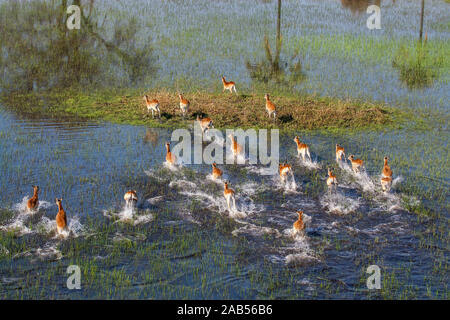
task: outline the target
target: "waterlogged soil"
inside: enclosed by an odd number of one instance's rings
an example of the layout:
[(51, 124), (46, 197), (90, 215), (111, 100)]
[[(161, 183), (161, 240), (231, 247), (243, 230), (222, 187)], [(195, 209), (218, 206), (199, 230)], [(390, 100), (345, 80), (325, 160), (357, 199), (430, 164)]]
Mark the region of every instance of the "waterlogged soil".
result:
[[(0, 296), (4, 298), (153, 298), (157, 299), (210, 298), (238, 299), (247, 298), (448, 298), (448, 200), (446, 194), (449, 182), (439, 166), (445, 160), (441, 151), (422, 153), (424, 146), (442, 144), (445, 137), (435, 134), (400, 131), (387, 134), (327, 135), (312, 132), (301, 136), (301, 140), (310, 145), (312, 161), (298, 160), (293, 136), (280, 135), (280, 158), (293, 166), (293, 176), (284, 185), (277, 175), (266, 175), (268, 169), (260, 165), (218, 165), (225, 172), (221, 181), (211, 180), (211, 166), (185, 164), (173, 167), (165, 165), (165, 142), (171, 140), (171, 130), (135, 126), (22, 118), (2, 110), (0, 117), (1, 174), (0, 179), (0, 263), (1, 277)], [(347, 155), (354, 154), (365, 161), (366, 172), (354, 175), (347, 162), (335, 163), (334, 147), (337, 142), (345, 147)], [(381, 193), (379, 179), (384, 155), (389, 156), (395, 184), (389, 194)], [(70, 232), (65, 238), (55, 235), (56, 197), (62, 198)], [(380, 266), (382, 290), (367, 290), (367, 267), (374, 264)], [(79, 265), (81, 272), (81, 290), (69, 290), (66, 285), (68, 265)], [(40, 185), (39, 209), (31, 214), (25, 211), (26, 201), (32, 194), (32, 185)], [(236, 194), (236, 209), (229, 212), (223, 194), (223, 180), (228, 181)], [(136, 210), (124, 208), (123, 194), (130, 189), (136, 189), (139, 199)], [(328, 192), (325, 181), (327, 167), (333, 167), (339, 183), (336, 191)], [(296, 210), (304, 210), (305, 233), (294, 233), (292, 225), (297, 218)]]

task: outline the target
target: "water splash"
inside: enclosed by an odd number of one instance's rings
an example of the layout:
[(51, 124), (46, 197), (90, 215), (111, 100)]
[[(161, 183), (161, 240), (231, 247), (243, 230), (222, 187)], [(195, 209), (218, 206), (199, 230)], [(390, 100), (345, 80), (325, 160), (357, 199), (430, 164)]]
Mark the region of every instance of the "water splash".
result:
[(320, 198), (320, 202), (321, 206), (328, 212), (336, 214), (341, 214), (345, 215), (355, 211), (360, 205), (359, 199), (354, 199), (346, 196), (338, 191), (333, 192), (328, 192)]

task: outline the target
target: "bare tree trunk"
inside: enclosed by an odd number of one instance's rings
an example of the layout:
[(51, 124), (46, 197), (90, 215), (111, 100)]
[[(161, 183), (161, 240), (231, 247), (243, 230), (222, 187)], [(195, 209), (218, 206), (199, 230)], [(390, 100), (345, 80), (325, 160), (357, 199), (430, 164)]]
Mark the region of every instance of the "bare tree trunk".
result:
[(275, 64), (276, 68), (278, 68), (279, 59), (280, 55), (281, 47), (281, 0), (278, 0), (278, 6), (277, 23), (276, 48), (276, 52), (274, 64)]
[(425, 0), (422, 0), (421, 3), (421, 13), (420, 30), (419, 39), (422, 44), (423, 30), (424, 13), (424, 4)]

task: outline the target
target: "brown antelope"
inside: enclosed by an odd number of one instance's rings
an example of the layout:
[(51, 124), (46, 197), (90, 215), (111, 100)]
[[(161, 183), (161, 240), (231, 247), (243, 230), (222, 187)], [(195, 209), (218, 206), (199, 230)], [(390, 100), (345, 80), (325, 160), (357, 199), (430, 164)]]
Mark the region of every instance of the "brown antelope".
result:
[(287, 177), (288, 174), (292, 174), (292, 167), (288, 164), (284, 163), (279, 165), (279, 172), (280, 178), (283, 183), (286, 181)]
[(212, 166), (212, 176), (214, 179), (218, 179), (218, 178), (222, 177), (223, 171), (218, 168), (217, 167), (216, 163), (213, 163)]
[(336, 177), (333, 173), (331, 169), (328, 168), (328, 177), (326, 181), (326, 182), (329, 188), (336, 187), (337, 185), (337, 181)]
[(268, 94), (265, 94), (266, 105), (265, 103), (266, 110), (268, 113), (269, 118), (273, 115), (275, 120), (276, 116), (276, 106), (271, 102)]
[(58, 199), (59, 198), (55, 198), (55, 203), (57, 204), (58, 208), (58, 212), (56, 216), (57, 233), (61, 235), (63, 231), (66, 231), (67, 229), (67, 221), (66, 214), (62, 206), (62, 198)]
[(303, 211), (297, 211), (298, 216), (298, 220), (294, 222), (293, 227), (296, 232), (300, 232), (304, 230), (305, 228), (305, 226), (303, 220)]
[(229, 138), (231, 139), (231, 150), (233, 154), (235, 157), (242, 153), (242, 147), (241, 145), (237, 143), (237, 139), (231, 134), (229, 134)]
[(306, 156), (308, 156), (308, 157), (311, 162), (311, 158), (309, 148), (307, 144), (301, 143), (298, 136), (297, 135), (294, 139), (295, 142), (297, 146), (297, 149), (298, 157), (302, 156), (303, 161), (306, 161)]
[(171, 165), (175, 165), (176, 159), (175, 155), (172, 154), (170, 148), (170, 144), (168, 141), (166, 144), (166, 162)]
[(134, 207), (138, 200), (137, 194), (135, 190), (130, 190), (126, 192), (124, 196), (124, 199), (126, 203), (126, 207), (130, 208), (133, 207)]
[(196, 119), (200, 126), (202, 130), (203, 135), (208, 129), (213, 128), (213, 120), (212, 122), (211, 118), (199, 118), (198, 114)]
[(385, 192), (389, 192), (391, 188), (392, 184), (392, 177), (388, 176), (386, 177), (381, 177), (381, 181), (382, 191)]
[(392, 177), (393, 172), (392, 171), (390, 167), (388, 165), (388, 157), (384, 157), (384, 164), (382, 172), (382, 176), (385, 177)]
[(181, 93), (179, 94), (180, 102), (180, 108), (182, 112), (183, 116), (184, 117), (189, 111), (190, 102), (186, 99), (185, 99)]
[(224, 196), (227, 202), (227, 206), (230, 213), (231, 211), (231, 201), (233, 202), (233, 206), (235, 210), (236, 209), (235, 198), (235, 194), (234, 190), (229, 188), (227, 182), (225, 182), (224, 185)]
[(159, 118), (161, 118), (161, 115), (159, 105), (159, 101), (155, 99), (152, 99), (152, 100), (147, 96), (149, 95), (145, 95), (144, 98), (146, 105), (148, 114), (151, 110), (152, 114), (152, 118), (154, 118), (154, 113), (157, 112), (158, 112)]
[(39, 186), (32, 186), (33, 188), (33, 195), (27, 202), (27, 207), (28, 211), (30, 211), (34, 210), (38, 207), (39, 203), (38, 194), (39, 190)]
[(232, 92), (233, 94), (233, 89), (234, 91), (237, 96), (237, 92), (235, 86), (235, 82), (231, 81), (228, 82), (226, 81), (224, 76), (222, 75), (223, 90), (223, 93), (225, 90), (229, 90), (231, 94)]
[(359, 159), (355, 159), (354, 156), (355, 155), (350, 155), (348, 159), (351, 161), (352, 168), (355, 173), (359, 173), (363, 167), (363, 160)]
[(342, 161), (340, 160), (345, 159), (345, 151), (343, 147), (342, 147), (338, 144), (336, 144), (336, 162), (337, 162)]

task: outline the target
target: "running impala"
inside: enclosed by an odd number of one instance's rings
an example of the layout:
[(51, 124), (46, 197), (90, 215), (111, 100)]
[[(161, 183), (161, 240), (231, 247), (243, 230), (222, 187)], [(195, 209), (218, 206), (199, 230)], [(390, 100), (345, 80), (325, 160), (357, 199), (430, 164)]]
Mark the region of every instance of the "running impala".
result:
[(382, 172), (382, 176), (385, 177), (392, 177), (393, 172), (392, 171), (388, 164), (388, 157), (384, 157), (384, 164)]
[(292, 174), (292, 167), (288, 164), (284, 163), (279, 165), (279, 172), (280, 178), (283, 183), (286, 181), (288, 174)]
[(293, 229), (297, 232), (302, 232), (305, 228), (305, 226), (303, 220), (303, 211), (297, 211), (298, 217), (297, 221), (295, 221), (293, 225)]
[(124, 199), (126, 203), (126, 207), (130, 208), (134, 207), (138, 200), (137, 194), (135, 190), (130, 190), (126, 192), (124, 196)]
[(55, 203), (57, 204), (58, 208), (58, 212), (56, 216), (57, 232), (60, 236), (64, 231), (67, 231), (67, 221), (66, 214), (62, 206), (62, 198), (58, 199), (59, 198), (55, 198)]
[(222, 177), (223, 171), (218, 168), (217, 167), (216, 163), (213, 163), (212, 166), (212, 176), (214, 179), (218, 179)]
[(231, 81), (228, 82), (226, 81), (224, 76), (222, 75), (223, 90), (223, 93), (225, 90), (229, 90), (231, 94), (232, 92), (233, 94), (233, 89), (234, 91), (237, 96), (237, 92), (235, 86), (235, 82)]
[(158, 112), (159, 118), (161, 118), (161, 115), (159, 105), (159, 101), (155, 99), (150, 99), (147, 94), (146, 96), (145, 94), (144, 98), (146, 105), (148, 114), (151, 110), (152, 114), (152, 118), (154, 118), (154, 113), (157, 112)]
[(333, 173), (331, 169), (328, 169), (328, 177), (326, 182), (329, 188), (336, 187), (337, 185), (337, 181), (336, 177)]
[(176, 161), (176, 159), (175, 155), (172, 154), (170, 148), (170, 144), (168, 141), (166, 144), (166, 162), (171, 165), (175, 165)]
[(345, 151), (343, 147), (342, 147), (338, 144), (336, 144), (336, 162), (338, 162), (338, 163), (344, 159), (345, 161)]
[(213, 120), (212, 122), (211, 118), (205, 117), (207, 118), (201, 118), (197, 115), (196, 121), (198, 122), (202, 130), (203, 135), (208, 129), (213, 128)]
[(270, 100), (270, 98), (268, 94), (265, 94), (266, 105), (265, 103), (266, 110), (268, 114), (269, 118), (273, 115), (274, 119), (276, 118), (276, 107)]
[(307, 144), (301, 143), (298, 136), (297, 135), (294, 139), (295, 142), (297, 146), (297, 149), (298, 157), (302, 156), (303, 161), (307, 160), (306, 159), (306, 156), (309, 156), (308, 157), (311, 162), (311, 158), (309, 148)]
[(359, 173), (363, 167), (363, 160), (359, 159), (355, 159), (354, 156), (355, 155), (350, 155), (348, 159), (351, 161), (353, 171), (356, 173)]
[(39, 203), (38, 194), (39, 190), (39, 186), (32, 186), (33, 188), (33, 195), (27, 202), (27, 207), (28, 211), (30, 211), (34, 210), (38, 207)]
[(233, 202), (233, 208), (236, 209), (235, 198), (235, 194), (234, 190), (229, 188), (227, 182), (225, 182), (224, 185), (224, 196), (227, 202), (228, 211), (231, 212), (231, 202)]
[(229, 138), (231, 139), (231, 150), (233, 154), (235, 157), (242, 153), (242, 147), (241, 145), (237, 143), (237, 139), (231, 134), (229, 134)]

